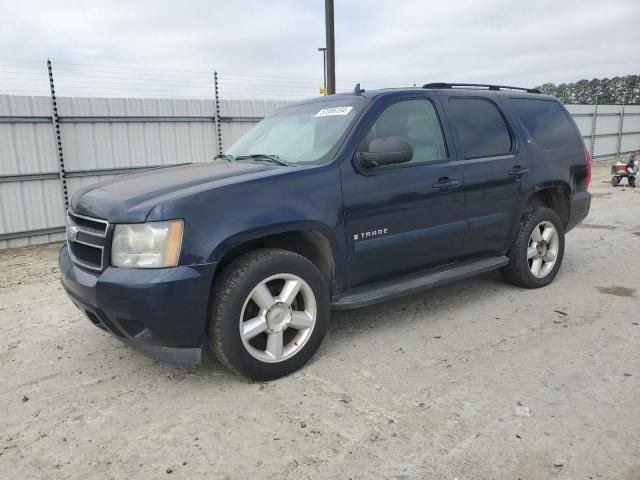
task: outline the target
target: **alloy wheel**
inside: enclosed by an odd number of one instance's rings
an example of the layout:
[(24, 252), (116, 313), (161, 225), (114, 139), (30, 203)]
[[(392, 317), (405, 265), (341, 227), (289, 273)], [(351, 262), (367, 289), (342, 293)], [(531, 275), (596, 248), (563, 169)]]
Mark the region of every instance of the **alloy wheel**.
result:
[(527, 260), (531, 274), (537, 278), (544, 278), (551, 272), (556, 262), (560, 243), (559, 236), (553, 224), (547, 221), (543, 221), (536, 226), (530, 235), (527, 252)]
[(250, 355), (263, 362), (274, 363), (284, 361), (299, 352), (304, 346), (310, 337), (316, 322), (317, 306), (315, 295), (306, 281), (294, 274), (283, 273), (271, 276), (260, 282), (250, 293), (244, 303), (239, 321), (240, 335), (244, 346)]

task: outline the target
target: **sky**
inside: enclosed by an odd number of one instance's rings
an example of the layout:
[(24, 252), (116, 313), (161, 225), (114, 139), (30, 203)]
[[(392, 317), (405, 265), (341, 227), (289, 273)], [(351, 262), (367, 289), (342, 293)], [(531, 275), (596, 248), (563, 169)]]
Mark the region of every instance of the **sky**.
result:
[[(76, 1), (0, 0), (0, 82), (0, 94), (11, 88), (34, 89), (43, 87), (44, 60), (51, 58), (62, 89), (98, 93), (125, 87), (163, 93), (208, 93), (212, 70), (221, 72), (227, 93), (247, 91), (313, 93), (322, 85), (322, 54), (316, 49), (325, 45), (324, 0), (186, 0), (182, 1), (148, 0)], [(335, 0), (336, 75), (339, 89), (352, 89), (356, 81), (369, 88), (418, 84), (438, 81), (483, 82), (527, 86), (640, 73), (640, 0), (538, 0), (532, 3), (516, 0), (435, 1), (427, 0)]]

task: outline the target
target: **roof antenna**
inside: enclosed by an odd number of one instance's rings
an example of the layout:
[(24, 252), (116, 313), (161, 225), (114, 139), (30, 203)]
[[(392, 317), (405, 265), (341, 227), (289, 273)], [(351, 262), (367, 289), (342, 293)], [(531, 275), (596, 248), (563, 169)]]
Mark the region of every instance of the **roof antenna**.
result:
[(360, 83), (357, 83), (354, 88), (353, 93), (357, 95), (359, 95), (365, 92), (365, 89), (363, 89), (360, 87)]

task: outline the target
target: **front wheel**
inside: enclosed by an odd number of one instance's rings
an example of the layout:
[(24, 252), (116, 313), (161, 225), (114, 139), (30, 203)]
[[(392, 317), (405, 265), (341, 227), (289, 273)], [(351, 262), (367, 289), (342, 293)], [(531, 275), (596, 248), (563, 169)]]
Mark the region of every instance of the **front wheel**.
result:
[(521, 218), (519, 229), (507, 255), (509, 259), (508, 265), (499, 270), (502, 275), (510, 283), (527, 288), (538, 288), (548, 285), (555, 277), (562, 262), (565, 242), (563, 225), (555, 211), (545, 207), (535, 207), (526, 209)]
[(241, 256), (228, 265), (214, 285), (210, 314), (210, 346), (217, 359), (230, 370), (258, 381), (275, 379), (286, 375), (302, 367), (317, 351), (325, 335), (329, 320), (330, 310), (329, 292), (324, 278), (315, 265), (305, 258), (292, 252), (278, 249), (260, 249)]
[(615, 187), (619, 184), (620, 180), (620, 178), (616, 176), (613, 176), (611, 180), (611, 184), (614, 188)]

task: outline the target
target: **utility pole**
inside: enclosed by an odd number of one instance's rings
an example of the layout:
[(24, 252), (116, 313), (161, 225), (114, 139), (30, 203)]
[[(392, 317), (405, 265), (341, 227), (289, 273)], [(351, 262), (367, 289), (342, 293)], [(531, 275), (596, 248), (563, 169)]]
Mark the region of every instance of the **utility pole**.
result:
[(326, 39), (326, 59), (327, 81), (327, 90), (329, 95), (336, 93), (335, 64), (335, 49), (334, 26), (334, 4), (333, 0), (325, 0), (325, 17)]

